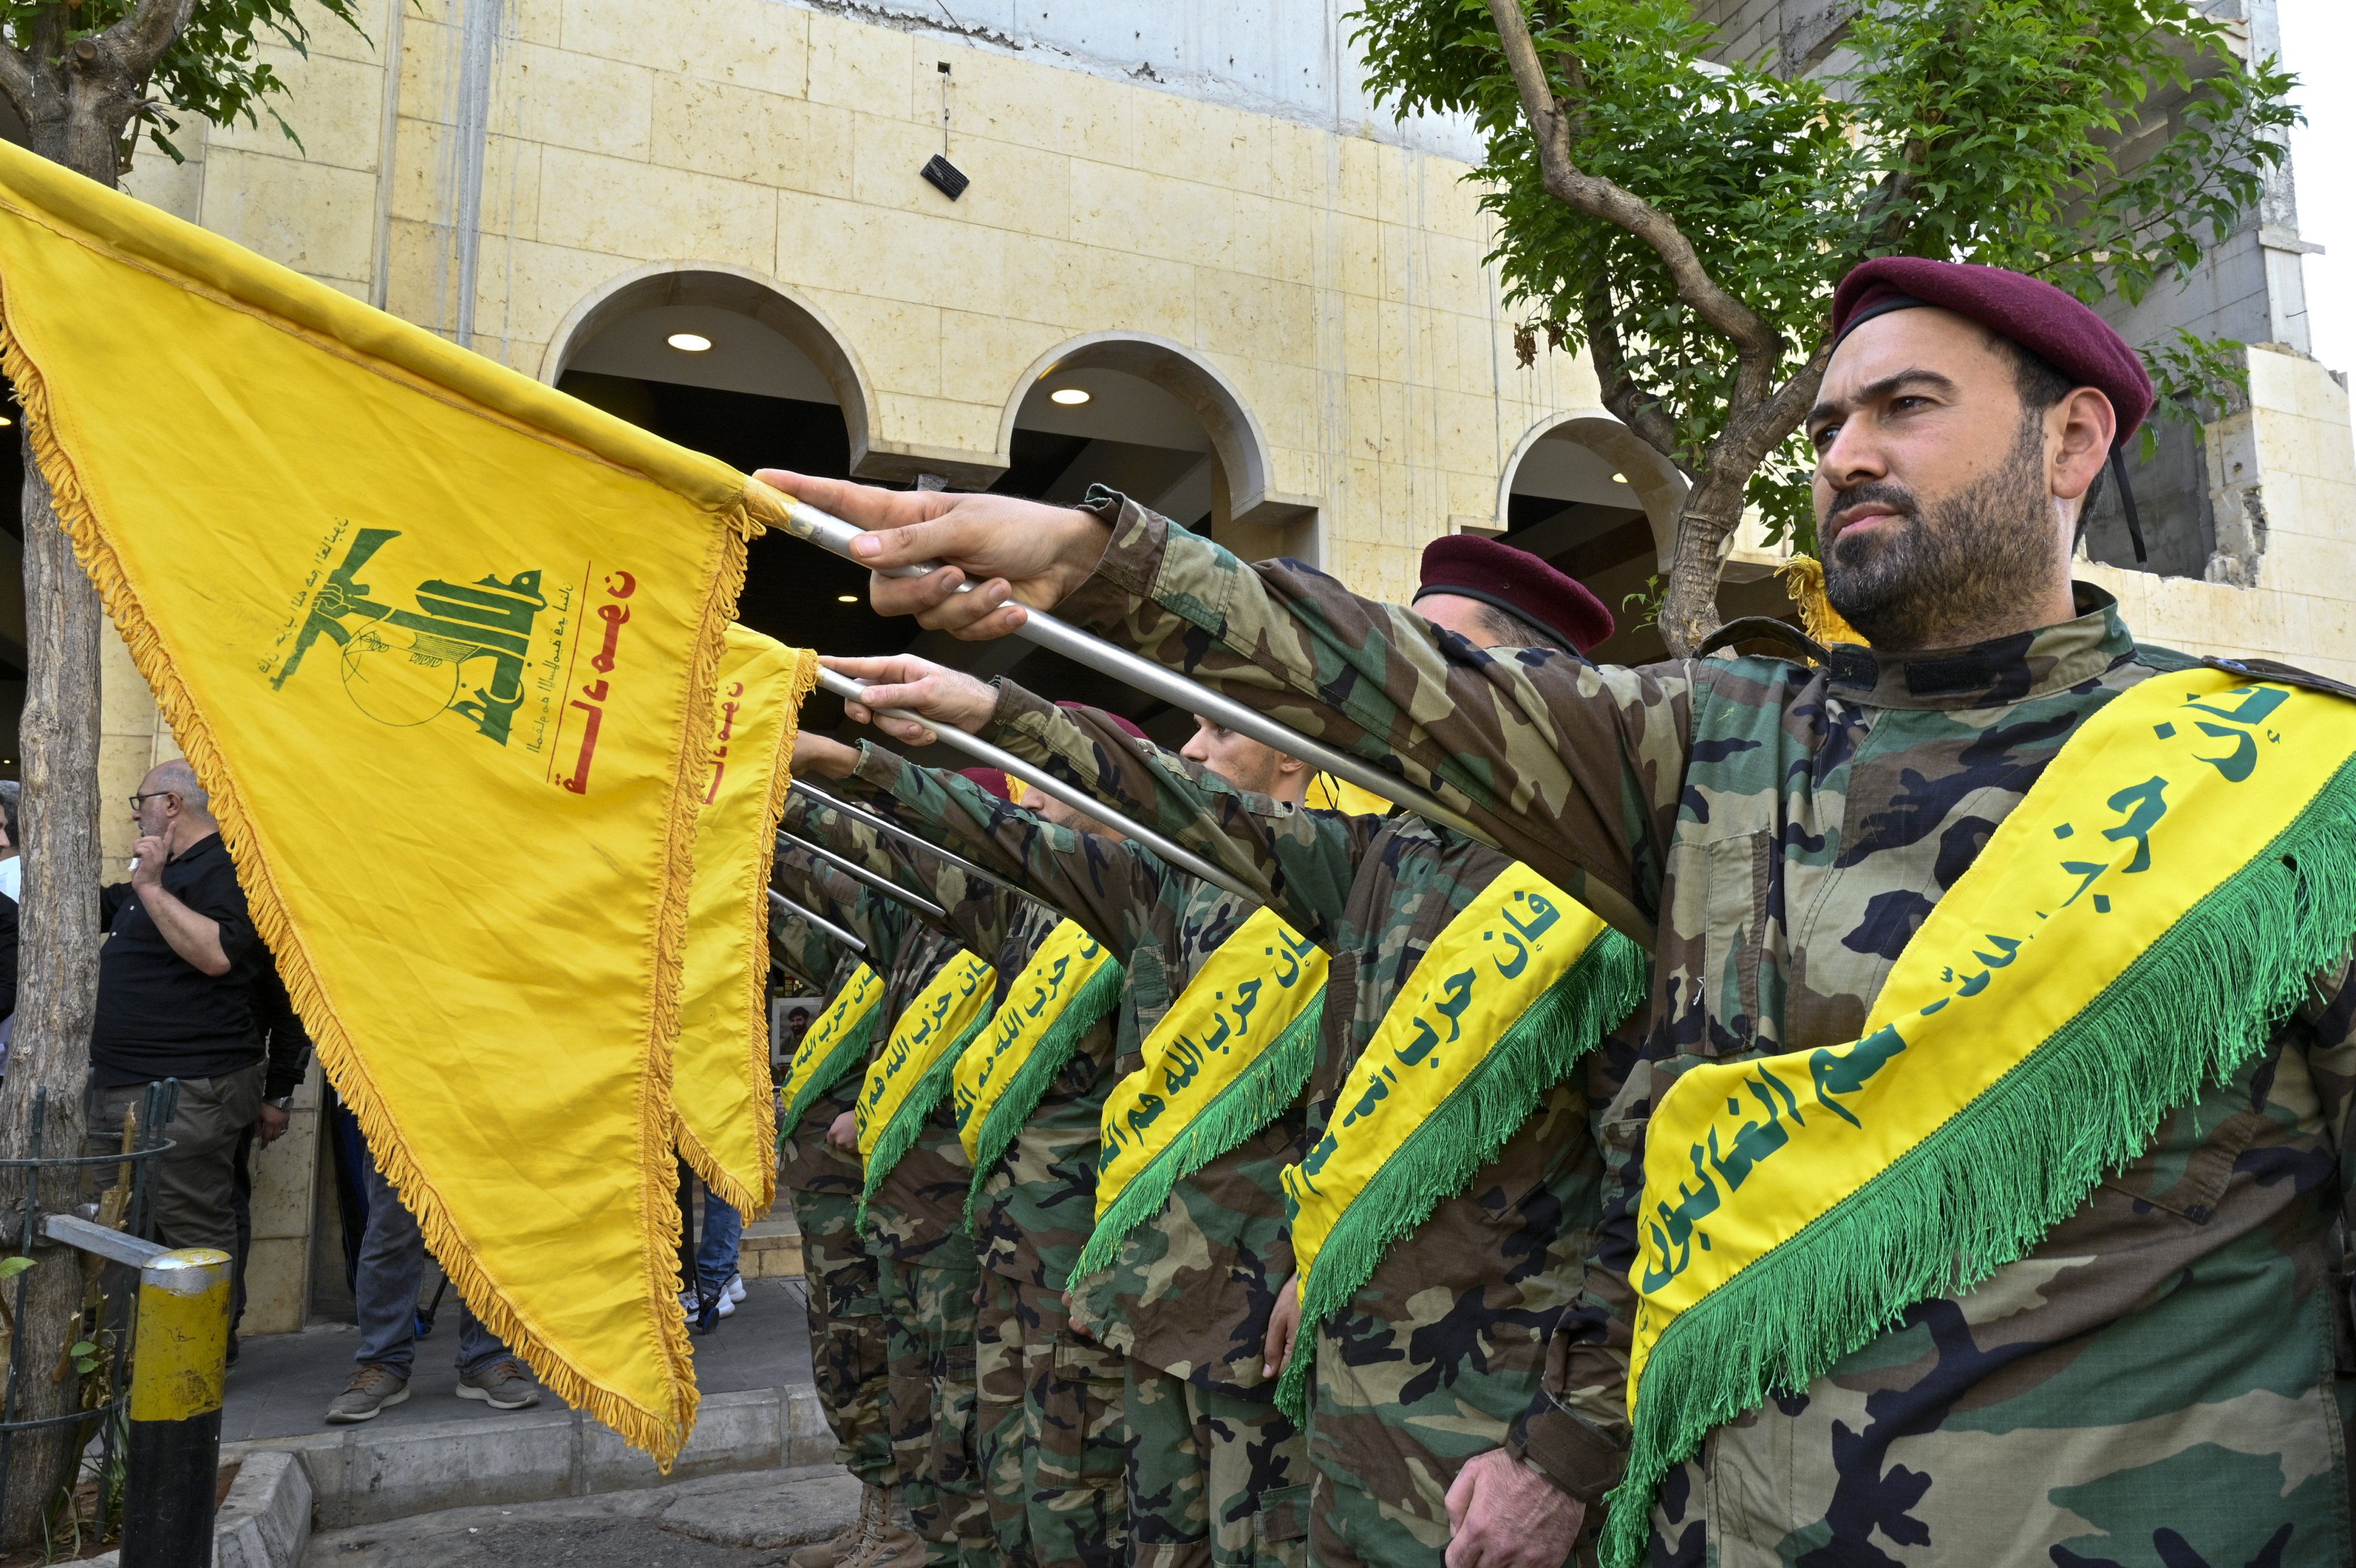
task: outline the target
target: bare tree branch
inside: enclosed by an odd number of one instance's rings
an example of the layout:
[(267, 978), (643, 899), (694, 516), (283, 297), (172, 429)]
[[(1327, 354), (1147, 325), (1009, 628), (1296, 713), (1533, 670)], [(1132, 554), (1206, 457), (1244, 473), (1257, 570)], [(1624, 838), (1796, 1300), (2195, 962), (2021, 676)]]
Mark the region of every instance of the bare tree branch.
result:
[(1656, 252), (1686, 303), (1738, 347), (1748, 377), (1751, 359), (1762, 361), (1755, 396), (1763, 396), (1783, 341), (1773, 327), (1717, 283), (1673, 218), (1615, 182), (1580, 170), (1571, 156), (1570, 117), (1552, 91), (1519, 0), (1486, 0), (1532, 130), (1547, 190), (1567, 205), (1624, 230)]
[(113, 52), (116, 59), (131, 79), (145, 80), (166, 50), (186, 27), (196, 0), (141, 0), (135, 10), (112, 26), (101, 37), (102, 46)]
[(1600, 273), (1590, 283), (1582, 298), (1581, 320), (1605, 407), (1672, 463), (1680, 463), (1682, 456), (1675, 426), (1657, 399), (1647, 396), (1629, 369), (1607, 286)]
[(0, 94), (4, 94), (22, 117), (30, 122), (37, 84), (33, 65), (22, 50), (0, 43)]

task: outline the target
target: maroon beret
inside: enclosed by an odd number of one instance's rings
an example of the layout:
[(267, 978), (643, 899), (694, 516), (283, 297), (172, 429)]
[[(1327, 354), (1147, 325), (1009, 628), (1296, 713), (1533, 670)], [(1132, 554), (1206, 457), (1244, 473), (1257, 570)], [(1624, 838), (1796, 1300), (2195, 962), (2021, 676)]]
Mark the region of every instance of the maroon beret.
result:
[[(1091, 709), (1133, 738), (1142, 741), (1149, 739), (1144, 731), (1133, 722), (1117, 714), (1103, 709)], [(1088, 704), (1072, 701), (1060, 701), (1057, 705), (1068, 709), (1079, 709), (1087, 708)]]
[(1583, 653), (1612, 636), (1616, 622), (1604, 604), (1580, 583), (1532, 553), (1492, 538), (1472, 533), (1438, 537), (1427, 546), (1421, 560), (1421, 584), (1414, 596), (1442, 593), (1477, 599), (1498, 607), (1555, 636), (1565, 648)]
[(2156, 400), (2151, 379), (2138, 354), (2098, 313), (2052, 284), (2006, 269), (1907, 257), (1886, 257), (1866, 262), (1851, 271), (1837, 287), (1831, 329), (1836, 345), (1862, 323), (1895, 310), (1928, 305), (1954, 311), (2038, 356), (2074, 383), (2102, 391), (2113, 405), (2118, 421), (2115, 442), (2122, 445), (2146, 420)]
[(1001, 800), (1012, 803), (1012, 795), (1007, 775), (1001, 769), (979, 767), (958, 769), (958, 775)]

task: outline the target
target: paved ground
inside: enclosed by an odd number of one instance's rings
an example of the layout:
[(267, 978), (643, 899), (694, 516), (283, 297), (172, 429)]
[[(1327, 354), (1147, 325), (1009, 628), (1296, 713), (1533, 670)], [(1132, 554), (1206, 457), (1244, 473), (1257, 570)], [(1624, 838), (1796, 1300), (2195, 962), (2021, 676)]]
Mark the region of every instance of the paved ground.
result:
[[(229, 1374), (223, 1413), (223, 1442), (291, 1436), (330, 1429), (322, 1418), (327, 1403), (345, 1388), (354, 1369), (358, 1331), (348, 1325), (323, 1325), (297, 1334), (253, 1337), (243, 1342), (239, 1363)], [(692, 1336), (698, 1387), (705, 1395), (809, 1382), (811, 1376), (805, 1311), (799, 1278), (747, 1280), (747, 1300), (711, 1334)], [(456, 1307), (446, 1303), (434, 1334), (419, 1344), (407, 1402), (383, 1412), (369, 1427), (378, 1429), (471, 1418), (503, 1421), (510, 1414), (455, 1396)], [(701, 1568), (706, 1560), (681, 1557), (673, 1568)], [(541, 1409), (562, 1408), (552, 1394), (543, 1393)], [(713, 1565), (737, 1560), (712, 1558)]]
[(799, 1543), (830, 1537), (852, 1520), (858, 1506), (858, 1485), (841, 1470), (830, 1467), (710, 1477), (672, 1486), (506, 1508), (455, 1509), (314, 1536), (304, 1568), (774, 1568)]

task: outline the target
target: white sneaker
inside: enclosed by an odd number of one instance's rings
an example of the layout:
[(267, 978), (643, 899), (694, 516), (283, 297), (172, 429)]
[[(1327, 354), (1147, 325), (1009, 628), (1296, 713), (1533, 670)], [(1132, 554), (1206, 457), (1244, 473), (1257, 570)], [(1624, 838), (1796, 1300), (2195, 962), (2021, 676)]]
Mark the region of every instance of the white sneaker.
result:
[(745, 1299), (746, 1292), (741, 1273), (732, 1276), (725, 1288), (725, 1296), (729, 1303), (740, 1304)]
[(724, 1290), (718, 1298), (716, 1305), (716, 1318), (724, 1319), (734, 1315), (736, 1308), (734, 1301)]
[(695, 1317), (700, 1308), (700, 1305), (697, 1296), (691, 1293), (682, 1293), (679, 1298), (682, 1309), (690, 1318)]

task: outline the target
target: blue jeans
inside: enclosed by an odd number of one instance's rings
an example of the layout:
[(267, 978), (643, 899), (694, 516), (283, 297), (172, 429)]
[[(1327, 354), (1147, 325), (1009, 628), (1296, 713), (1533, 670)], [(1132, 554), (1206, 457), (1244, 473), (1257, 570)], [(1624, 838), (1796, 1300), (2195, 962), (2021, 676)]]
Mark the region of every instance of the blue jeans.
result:
[[(419, 1226), (372, 1160), (368, 1166), (368, 1219), (356, 1269), (355, 1292), (360, 1342), (355, 1359), (359, 1365), (379, 1364), (405, 1380), (411, 1375), (415, 1346), (415, 1321), (425, 1253)], [(461, 1375), (473, 1376), (510, 1355), (505, 1344), (480, 1323), (461, 1299), (456, 1362)]]
[(740, 1213), (707, 1187), (704, 1195), (701, 1236), (696, 1256), (699, 1294), (703, 1300), (712, 1300), (738, 1271), (738, 1258), (744, 1221)]

